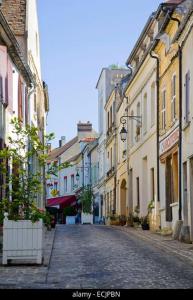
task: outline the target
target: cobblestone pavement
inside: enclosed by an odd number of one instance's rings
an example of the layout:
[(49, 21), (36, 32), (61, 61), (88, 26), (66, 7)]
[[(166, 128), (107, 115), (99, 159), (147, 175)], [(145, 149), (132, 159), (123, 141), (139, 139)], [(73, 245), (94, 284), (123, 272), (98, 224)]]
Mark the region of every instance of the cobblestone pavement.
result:
[(49, 266), (37, 267), (0, 267), (0, 288), (46, 288), (77, 289), (81, 288), (112, 289), (120, 289), (124, 288), (131, 289), (149, 289), (153, 288), (174, 289), (180, 288), (184, 289), (193, 288), (193, 267), (186, 262), (179, 259), (169, 253), (167, 253), (147, 242), (123, 231), (116, 230), (113, 228), (103, 226), (77, 225), (75, 226), (58, 226), (55, 235), (55, 241)]

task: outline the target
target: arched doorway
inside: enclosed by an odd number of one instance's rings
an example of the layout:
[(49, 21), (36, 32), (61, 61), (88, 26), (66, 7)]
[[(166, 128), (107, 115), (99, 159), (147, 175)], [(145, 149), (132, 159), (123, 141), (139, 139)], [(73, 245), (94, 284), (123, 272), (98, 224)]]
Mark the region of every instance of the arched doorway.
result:
[(126, 216), (126, 181), (125, 179), (121, 182), (120, 191), (120, 213), (122, 216)]

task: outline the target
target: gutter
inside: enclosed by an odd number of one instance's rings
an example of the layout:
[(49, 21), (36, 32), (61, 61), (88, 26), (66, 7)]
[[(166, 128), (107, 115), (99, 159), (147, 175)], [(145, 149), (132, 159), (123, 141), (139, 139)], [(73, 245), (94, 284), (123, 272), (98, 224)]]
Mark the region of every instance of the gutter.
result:
[[(182, 49), (180, 45), (178, 43), (178, 50), (179, 68), (179, 179), (178, 177), (179, 183), (179, 221), (183, 220), (182, 219), (182, 108), (183, 110), (182, 101)], [(177, 22), (178, 24), (178, 28), (179, 28), (181, 23), (179, 19), (171, 17), (171, 15), (170, 14), (170, 19)]]
[(157, 134), (156, 132), (157, 138), (157, 201), (160, 202), (160, 164), (159, 162), (160, 156), (159, 145), (160, 147), (159, 140), (159, 130), (160, 116), (159, 112), (160, 100), (160, 81), (159, 83), (160, 77), (160, 73), (159, 75), (160, 68), (160, 64), (159, 57), (154, 55), (153, 54), (153, 50), (151, 50), (150, 55), (153, 59), (156, 59), (157, 65), (156, 72), (156, 76), (157, 94), (157, 124), (156, 128)]

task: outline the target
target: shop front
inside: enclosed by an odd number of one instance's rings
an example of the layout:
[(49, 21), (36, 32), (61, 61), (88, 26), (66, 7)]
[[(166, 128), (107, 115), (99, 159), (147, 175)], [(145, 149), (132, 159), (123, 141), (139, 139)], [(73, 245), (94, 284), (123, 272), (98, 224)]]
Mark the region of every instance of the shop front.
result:
[(160, 143), (160, 158), (162, 174), (160, 182), (160, 188), (162, 192), (160, 213), (161, 215), (161, 227), (169, 227), (172, 229), (174, 229), (175, 224), (179, 217), (179, 144), (178, 146), (179, 138), (179, 128), (177, 127), (164, 138)]

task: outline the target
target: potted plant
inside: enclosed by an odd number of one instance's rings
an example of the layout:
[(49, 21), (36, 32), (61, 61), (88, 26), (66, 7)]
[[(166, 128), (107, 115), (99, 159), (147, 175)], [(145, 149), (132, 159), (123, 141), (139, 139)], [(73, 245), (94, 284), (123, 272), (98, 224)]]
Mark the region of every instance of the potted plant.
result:
[(121, 225), (120, 224), (119, 217), (115, 214), (113, 214), (109, 216), (110, 221), (110, 225), (115, 226)]
[(129, 212), (129, 215), (126, 219), (126, 225), (129, 226), (133, 227), (134, 225), (134, 216), (132, 212)]
[[(11, 121), (12, 133), (9, 139), (9, 146), (0, 151), (0, 171), (4, 177), (4, 186), (3, 184), (4, 196), (0, 208), (0, 217), (3, 222), (3, 264), (7, 264), (8, 260), (14, 259), (35, 261), (41, 265), (43, 256), (42, 252), (43, 244), (43, 224), (50, 226), (50, 214), (44, 210), (43, 203), (44, 184), (45, 180), (44, 173), (48, 149), (46, 141), (53, 139), (53, 133), (44, 137), (45, 144), (39, 136), (39, 131), (37, 127), (28, 125), (24, 126), (16, 117)], [(48, 175), (57, 173), (56, 165), (51, 164), (48, 171)], [(11, 171), (8, 172), (7, 166), (9, 165)], [(36, 169), (33, 163), (35, 161)]]
[(126, 216), (125, 215), (121, 215), (120, 214), (119, 219), (120, 226), (122, 226), (126, 225)]
[(93, 224), (93, 209), (92, 211), (93, 205), (93, 194), (90, 186), (86, 186), (88, 187), (85, 187), (80, 195), (80, 199), (82, 206), (81, 223), (84, 224)]
[(149, 226), (149, 219), (148, 215), (146, 216), (141, 218), (141, 225), (143, 230), (149, 230), (150, 229)]

